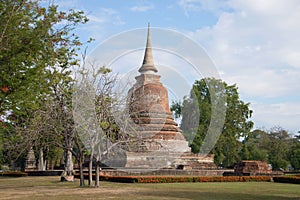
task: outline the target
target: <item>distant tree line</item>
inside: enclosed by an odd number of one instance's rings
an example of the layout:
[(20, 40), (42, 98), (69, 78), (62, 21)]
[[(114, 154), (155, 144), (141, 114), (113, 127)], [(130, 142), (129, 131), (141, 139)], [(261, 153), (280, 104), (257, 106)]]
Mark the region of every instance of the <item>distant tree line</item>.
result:
[(212, 106), (218, 103), (217, 107), (223, 106), (227, 109), (221, 111), (225, 111), (224, 119), (224, 124), (222, 127), (220, 136), (216, 140), (216, 145), (209, 151), (215, 155), (215, 162), (218, 166), (227, 167), (233, 167), (234, 164), (242, 160), (260, 160), (268, 162), (275, 170), (293, 168), (291, 169), (300, 170), (300, 145), (299, 136), (289, 133), (281, 127), (275, 127), (269, 130), (252, 130), (254, 123), (250, 120), (252, 112), (249, 107), (250, 103), (245, 103), (240, 99), (237, 86), (228, 84), (221, 80), (210, 78), (204, 78), (195, 82), (189, 96), (185, 97), (182, 102), (173, 102), (171, 109), (177, 118), (181, 118), (181, 124), (180, 126), (194, 153), (201, 153), (201, 148), (208, 133), (212, 120), (220, 120), (218, 116), (222, 114), (217, 109), (216, 116), (212, 116)]

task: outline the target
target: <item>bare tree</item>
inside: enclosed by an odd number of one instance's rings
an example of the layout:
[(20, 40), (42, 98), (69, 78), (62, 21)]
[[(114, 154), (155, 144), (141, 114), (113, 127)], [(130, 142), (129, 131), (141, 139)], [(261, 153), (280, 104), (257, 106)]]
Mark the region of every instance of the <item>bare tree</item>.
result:
[[(81, 141), (89, 153), (89, 185), (92, 181), (92, 171), (93, 161), (95, 161), (95, 176), (96, 174), (95, 186), (99, 188), (99, 183), (100, 165), (104, 165), (112, 167), (125, 166), (126, 162), (126, 150), (135, 151), (142, 147), (145, 139), (149, 139), (149, 135), (142, 136), (138, 131), (143, 127), (133, 120), (137, 119), (134, 115), (138, 115), (144, 111), (140, 108), (146, 103), (140, 104), (144, 97), (149, 103), (149, 108), (152, 101), (156, 102), (156, 96), (152, 97), (145, 97), (143, 94), (132, 96), (128, 102), (127, 86), (131, 83), (128, 81), (123, 81), (123, 85), (118, 85), (119, 81), (119, 76), (111, 71), (110, 69), (104, 66), (100, 66), (95, 62), (85, 63), (85, 57), (83, 64), (77, 72), (73, 101), (73, 111), (76, 128)], [(155, 143), (155, 145), (162, 147), (158, 140), (148, 140), (148, 143)], [(129, 111), (133, 107), (138, 107), (133, 111)], [(151, 121), (151, 112), (148, 119)], [(146, 149), (140, 149), (141, 151)]]
[(113, 90), (118, 75), (111, 73), (111, 70), (105, 67), (97, 67), (93, 62), (89, 69), (82, 67), (77, 76), (81, 76), (77, 80), (74, 98), (73, 99), (73, 107), (77, 130), (79, 133), (81, 140), (89, 152), (89, 183), (91, 186), (92, 178), (92, 172), (93, 160), (95, 157), (96, 171), (96, 187), (99, 187), (99, 167), (102, 156), (103, 149), (105, 148), (104, 141), (109, 142), (105, 137), (111, 137), (113, 136), (108, 134), (111, 132), (113, 125), (110, 114), (114, 101)]

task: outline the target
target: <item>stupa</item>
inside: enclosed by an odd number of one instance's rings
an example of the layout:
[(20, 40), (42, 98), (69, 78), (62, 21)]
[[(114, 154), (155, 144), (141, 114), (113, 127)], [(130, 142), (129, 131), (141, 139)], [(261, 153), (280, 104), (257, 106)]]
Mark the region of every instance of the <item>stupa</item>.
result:
[(27, 157), (25, 163), (25, 170), (27, 171), (36, 170), (36, 161), (34, 151), (32, 147), (31, 147), (27, 155)]
[(174, 120), (172, 112), (170, 111), (168, 94), (167, 90), (160, 81), (160, 76), (154, 63), (150, 34), (150, 27), (148, 23), (148, 32), (146, 46), (142, 65), (138, 70), (140, 74), (135, 77), (136, 82), (128, 92), (128, 104), (130, 117), (132, 121), (133, 133), (137, 139), (137, 140), (127, 152), (127, 158), (126, 167), (131, 167), (136, 168), (143, 167), (158, 168), (171, 166), (181, 155), (187, 152), (190, 152), (190, 148), (181, 131), (177, 124)]

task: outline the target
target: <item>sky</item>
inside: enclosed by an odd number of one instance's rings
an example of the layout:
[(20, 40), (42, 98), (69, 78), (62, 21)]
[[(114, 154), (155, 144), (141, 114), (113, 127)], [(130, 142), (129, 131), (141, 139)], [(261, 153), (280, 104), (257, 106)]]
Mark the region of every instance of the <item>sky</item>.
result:
[[(214, 64), (221, 79), (228, 83), (237, 85), (241, 100), (250, 103), (250, 108), (254, 111), (251, 119), (254, 123), (254, 128), (269, 129), (278, 125), (294, 134), (300, 131), (300, 22), (300, 0), (274, 0), (270, 1), (254, 0), (157, 0), (150, 1), (142, 0), (131, 0), (127, 1), (115, 0), (106, 1), (94, 0), (54, 0), (62, 10), (69, 9), (83, 10), (90, 20), (87, 24), (79, 26), (76, 32), (82, 39), (86, 40), (91, 37), (96, 40), (88, 46), (88, 54), (91, 53), (104, 42), (115, 36), (131, 30), (146, 28), (148, 21), (153, 29), (158, 28), (172, 30), (184, 35), (199, 45), (207, 54)], [(154, 51), (154, 62), (159, 66), (160, 62), (168, 63), (168, 55)], [(134, 60), (140, 64), (142, 60), (142, 51), (137, 51), (127, 56), (127, 60)], [(168, 67), (171, 67), (176, 59), (170, 57)], [(114, 62), (121, 66), (124, 62)], [(144, 43), (146, 40), (146, 31), (144, 36)], [(176, 40), (169, 42), (176, 44)]]

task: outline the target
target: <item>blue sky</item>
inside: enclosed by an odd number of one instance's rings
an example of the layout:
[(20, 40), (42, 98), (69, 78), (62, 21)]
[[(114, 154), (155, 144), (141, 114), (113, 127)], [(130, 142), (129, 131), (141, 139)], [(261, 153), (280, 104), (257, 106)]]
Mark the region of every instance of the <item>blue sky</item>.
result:
[[(300, 40), (300, 0), (274, 0), (270, 1), (252, 0), (158, 0), (151, 1), (141, 0), (122, 1), (118, 0), (103, 1), (97, 0), (55, 0), (61, 9), (77, 9), (82, 10), (90, 17), (90, 22), (77, 30), (78, 35), (85, 39), (92, 37), (97, 40), (88, 48), (91, 52), (97, 45), (113, 35), (129, 30), (146, 27), (149, 21), (152, 27), (166, 28), (175, 30), (189, 37), (203, 47), (214, 63), (222, 79), (230, 84), (237, 84), (242, 100), (251, 103), (250, 107), (255, 112), (252, 119), (255, 123), (255, 128), (270, 128), (274, 126), (280, 126), (293, 133), (300, 130)], [(136, 61), (141, 62), (141, 56), (137, 55)]]

